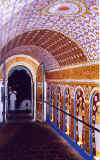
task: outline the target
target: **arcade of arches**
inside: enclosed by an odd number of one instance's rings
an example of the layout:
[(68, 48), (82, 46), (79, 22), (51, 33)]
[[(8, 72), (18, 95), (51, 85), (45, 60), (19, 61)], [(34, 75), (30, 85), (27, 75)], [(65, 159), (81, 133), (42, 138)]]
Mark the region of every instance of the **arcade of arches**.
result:
[[(17, 93), (17, 101), (15, 111), (19, 113), (21, 112), (30, 116), (32, 120), (48, 121), (49, 124), (53, 124), (58, 129), (66, 136), (69, 136), (70, 140), (77, 146), (87, 155), (92, 159), (100, 159), (100, 98), (99, 75), (99, 65), (100, 61), (99, 56), (99, 48), (98, 44), (99, 38), (98, 6), (98, 0), (88, 0), (90, 1), (82, 0), (49, 0), (28, 0), (27, 2), (24, 0), (18, 0), (18, 3), (14, 0), (8, 2), (1, 0), (0, 4), (4, 6), (3, 10), (0, 6), (0, 16), (2, 20), (0, 23), (1, 32), (0, 30), (0, 123), (6, 123), (14, 113), (10, 112), (9, 99), (9, 86), (13, 87)], [(3, 12), (4, 16), (1, 16)]]

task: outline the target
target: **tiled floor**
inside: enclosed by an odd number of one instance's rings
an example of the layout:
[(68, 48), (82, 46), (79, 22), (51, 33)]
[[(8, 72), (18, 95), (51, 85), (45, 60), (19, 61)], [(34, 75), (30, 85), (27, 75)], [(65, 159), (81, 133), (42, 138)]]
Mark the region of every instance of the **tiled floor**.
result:
[(41, 123), (37, 122), (33, 122), (35, 123), (31, 123), (13, 124), (9, 124), (0, 128), (0, 160), (83, 160), (83, 158), (78, 155), (66, 142), (66, 141), (57, 134), (51, 127), (46, 124)]

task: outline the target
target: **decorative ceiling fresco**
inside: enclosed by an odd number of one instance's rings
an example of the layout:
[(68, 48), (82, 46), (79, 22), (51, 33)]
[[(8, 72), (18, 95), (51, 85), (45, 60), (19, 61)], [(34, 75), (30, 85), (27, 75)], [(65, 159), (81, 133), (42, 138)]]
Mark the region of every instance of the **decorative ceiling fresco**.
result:
[[(32, 46), (39, 47), (39, 50), (42, 50), (42, 54), (40, 51), (37, 59), (41, 62), (43, 60), (43, 56), (46, 52), (48, 57), (52, 56), (52, 64), (45, 61), (49, 69), (55, 67), (60, 66), (72, 65), (78, 63), (83, 63), (87, 61), (95, 60), (99, 60), (99, 22), (98, 18), (99, 14), (98, 10), (99, 4), (99, 0), (26, 0), (1, 0), (0, 3), (0, 49), (0, 64), (7, 55), (7, 54), (11, 55), (11, 53), (16, 54), (19, 52), (21, 47), (21, 52), (28, 53), (29, 55), (28, 48), (32, 52), (33, 48)], [(31, 53), (33, 57), (36, 57), (34, 52)], [(15, 52), (17, 47), (17, 53), (14, 52), (15, 49)], [(28, 49), (25, 49), (27, 45)], [(22, 46), (24, 46), (23, 48), (22, 50)], [(43, 52), (44, 49), (44, 54)]]
[[(73, 64), (86, 62), (87, 60), (87, 58), (82, 49), (78, 47), (76, 43), (72, 41), (67, 37), (62, 34), (55, 31), (45, 30), (33, 30), (35, 31), (25, 33), (20, 36), (18, 36), (14, 39), (12, 40), (5, 46), (0, 54), (2, 58), (2, 60), (6, 58), (8, 54), (8, 56), (21, 53), (26, 54), (27, 54), (34, 57), (35, 58), (40, 62), (44, 62), (46, 64), (46, 68), (49, 69), (55, 68), (59, 68), (59, 67)], [(7, 51), (7, 55), (6, 53)]]

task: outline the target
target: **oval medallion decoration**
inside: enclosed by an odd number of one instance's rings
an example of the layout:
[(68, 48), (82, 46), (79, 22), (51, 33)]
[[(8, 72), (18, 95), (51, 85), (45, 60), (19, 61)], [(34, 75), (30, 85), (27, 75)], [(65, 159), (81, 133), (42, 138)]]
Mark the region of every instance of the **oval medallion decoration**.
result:
[(54, 3), (46, 8), (42, 10), (41, 11), (42, 14), (49, 15), (56, 15), (61, 16), (59, 15), (66, 16), (80, 16), (84, 14), (86, 14), (86, 13), (88, 9), (85, 3), (79, 0), (73, 1), (74, 0), (70, 0), (66, 1), (68, 0), (64, 0), (62, 1), (58, 1)]

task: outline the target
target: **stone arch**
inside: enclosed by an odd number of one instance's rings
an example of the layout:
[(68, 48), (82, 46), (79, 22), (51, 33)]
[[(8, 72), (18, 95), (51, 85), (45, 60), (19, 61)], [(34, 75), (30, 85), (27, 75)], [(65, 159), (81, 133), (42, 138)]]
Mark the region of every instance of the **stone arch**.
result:
[[(70, 113), (70, 91), (69, 87), (66, 87), (64, 91), (64, 106), (65, 104), (64, 110), (65, 112)], [(70, 117), (67, 115), (65, 115), (65, 132), (68, 136), (69, 134), (69, 125)]]
[[(75, 96), (75, 102), (74, 115), (75, 117), (82, 121), (84, 121), (84, 92), (82, 88), (81, 87), (77, 87), (76, 89)], [(84, 124), (82, 122), (75, 120), (74, 121), (74, 128), (75, 126), (74, 130), (74, 134), (75, 142), (82, 147), (83, 145), (84, 147)]]
[[(5, 65), (5, 71), (6, 75), (5, 84), (5, 97), (6, 97), (5, 101), (6, 105), (6, 110), (8, 107), (8, 99), (7, 101), (8, 95), (8, 86), (7, 88), (8, 80), (8, 75), (9, 73), (13, 68), (18, 66), (21, 65), (28, 68), (30, 70), (32, 77), (32, 98), (34, 95), (34, 102), (32, 99), (32, 103), (34, 106), (34, 121), (35, 119), (36, 104), (35, 101), (36, 97), (36, 93), (34, 88), (36, 84), (35, 85), (36, 81), (36, 70), (39, 63), (34, 59), (31, 57), (27, 55), (21, 54), (19, 55), (12, 56), (7, 59), (6, 58)], [(0, 84), (3, 84), (2, 83), (3, 79), (2, 75), (3, 77), (3, 64), (1, 64), (0, 71)], [(2, 86), (2, 85), (0, 87), (1, 90)]]
[(56, 110), (56, 123), (59, 129), (60, 127), (61, 129), (61, 111), (59, 110), (60, 108), (61, 110), (61, 90), (60, 86), (57, 86), (56, 89), (56, 107), (59, 108), (59, 109), (57, 109)]
[[(91, 93), (90, 98), (90, 125), (94, 126), (96, 129), (100, 130), (100, 89), (98, 88), (94, 88)], [(90, 130), (90, 152), (92, 156), (95, 156), (100, 158), (100, 150), (99, 152), (100, 148), (100, 133), (94, 129), (92, 127)]]

